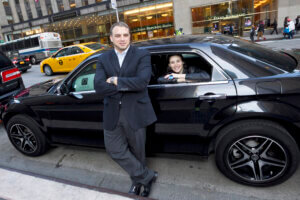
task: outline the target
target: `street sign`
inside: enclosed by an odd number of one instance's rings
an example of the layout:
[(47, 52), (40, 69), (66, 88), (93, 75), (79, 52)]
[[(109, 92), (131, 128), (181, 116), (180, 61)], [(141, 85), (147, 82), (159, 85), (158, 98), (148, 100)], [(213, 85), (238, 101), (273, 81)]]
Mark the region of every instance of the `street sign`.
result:
[(111, 5), (113, 9), (117, 9), (117, 4), (116, 0), (111, 0)]

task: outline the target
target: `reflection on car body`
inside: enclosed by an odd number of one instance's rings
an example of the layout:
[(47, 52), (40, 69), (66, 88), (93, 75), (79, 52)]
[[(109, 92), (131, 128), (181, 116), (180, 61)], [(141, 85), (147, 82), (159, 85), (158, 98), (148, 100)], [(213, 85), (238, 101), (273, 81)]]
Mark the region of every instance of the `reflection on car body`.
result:
[[(258, 45), (225, 36), (184, 36), (171, 39), (165, 39), (143, 42), (135, 45), (148, 49), (151, 54), (152, 76), (148, 89), (158, 120), (148, 128), (147, 139), (147, 151), (154, 153), (160, 152), (175, 153), (196, 153), (207, 157), (211, 152), (215, 152), (216, 163), (218, 167), (226, 176), (235, 181), (249, 185), (262, 186), (278, 184), (288, 179), (296, 171), (299, 161), (299, 136), (300, 108), (299, 104), (300, 96), (300, 73), (294, 70), (297, 65), (296, 61), (289, 56), (263, 48)], [(102, 97), (95, 94), (93, 82), (99, 53), (86, 59), (60, 82), (54, 84), (50, 81), (29, 88), (27, 93), (18, 97), (19, 103), (11, 102), (3, 114), (3, 120), (11, 142), (20, 152), (30, 156), (36, 156), (45, 153), (48, 144), (67, 144), (103, 147), (102, 119), (103, 103)], [(212, 79), (206, 82), (200, 82), (169, 84), (157, 84), (157, 78), (165, 74), (167, 69), (167, 57), (175, 54), (181, 54), (184, 58), (187, 65), (192, 65), (200, 68), (208, 73)], [(31, 135), (25, 137), (24, 133)]]

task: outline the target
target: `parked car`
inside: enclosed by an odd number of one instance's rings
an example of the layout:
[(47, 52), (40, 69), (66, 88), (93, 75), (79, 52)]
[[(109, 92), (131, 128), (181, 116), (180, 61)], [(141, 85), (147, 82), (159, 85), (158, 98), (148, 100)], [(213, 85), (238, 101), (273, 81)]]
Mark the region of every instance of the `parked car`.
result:
[(19, 70), (6, 55), (0, 51), (0, 113), (1, 111), (3, 106), (9, 98), (24, 89), (24, 86), (20, 71)]
[(50, 76), (54, 73), (59, 72), (69, 72), (73, 70), (76, 66), (89, 56), (98, 51), (102, 50), (107, 47), (106, 46), (99, 43), (91, 42), (90, 43), (86, 43), (78, 44), (66, 47), (61, 49), (55, 53), (50, 57), (44, 60), (40, 63), (40, 69), (42, 73), (45, 73), (45, 75)]
[(11, 59), (13, 64), (19, 69), (19, 71), (23, 72), (27, 72), (27, 70), (31, 68), (30, 58), (28, 57), (21, 58), (18, 54), (14, 54), (9, 58)]
[[(299, 162), (300, 122), (300, 72), (294, 68), (299, 64), (293, 57), (281, 53), (266, 49), (259, 45), (233, 38), (220, 35), (216, 36), (184, 36), (150, 41), (134, 44), (150, 51), (153, 71), (150, 83), (148, 87), (150, 97), (156, 113), (158, 120), (147, 129), (147, 153), (195, 153), (206, 157), (214, 151), (216, 163), (221, 172), (229, 178), (240, 183), (256, 186), (268, 186), (278, 184), (288, 179), (296, 170)], [(94, 78), (99, 52), (87, 58), (62, 80), (55, 81), (51, 80), (33, 86), (21, 92), (7, 107), (2, 116), (10, 141), (18, 151), (29, 156), (38, 156), (45, 153), (49, 145), (64, 144), (103, 147), (102, 113), (104, 105), (101, 97), (94, 93)], [(167, 84), (158, 84), (157, 79), (167, 73), (168, 57), (175, 54), (181, 54), (186, 65), (200, 68), (208, 73), (211, 77), (210, 81), (197, 83), (193, 82)]]

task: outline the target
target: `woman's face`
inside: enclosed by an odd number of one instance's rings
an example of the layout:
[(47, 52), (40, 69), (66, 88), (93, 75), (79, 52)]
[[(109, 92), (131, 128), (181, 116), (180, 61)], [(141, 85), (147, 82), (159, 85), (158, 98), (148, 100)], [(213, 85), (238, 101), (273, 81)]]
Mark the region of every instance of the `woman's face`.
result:
[(180, 56), (174, 55), (175, 56), (171, 56), (169, 59), (169, 66), (172, 70), (173, 72), (178, 73), (182, 73), (183, 69), (183, 65), (184, 63), (181, 58)]

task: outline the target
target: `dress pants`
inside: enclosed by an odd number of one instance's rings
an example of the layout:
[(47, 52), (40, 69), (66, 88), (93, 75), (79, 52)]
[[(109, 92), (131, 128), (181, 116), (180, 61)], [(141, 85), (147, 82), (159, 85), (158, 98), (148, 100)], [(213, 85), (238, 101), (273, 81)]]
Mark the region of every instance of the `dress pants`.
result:
[(145, 151), (146, 135), (146, 128), (142, 128), (137, 130), (133, 130), (130, 126), (124, 114), (124, 109), (120, 108), (119, 120), (118, 121), (117, 126), (113, 131), (108, 130), (104, 130), (104, 137), (105, 147), (107, 152), (115, 162), (116, 162), (129, 174), (131, 179), (133, 183), (140, 183), (146, 185), (154, 177), (154, 172), (146, 167)]

